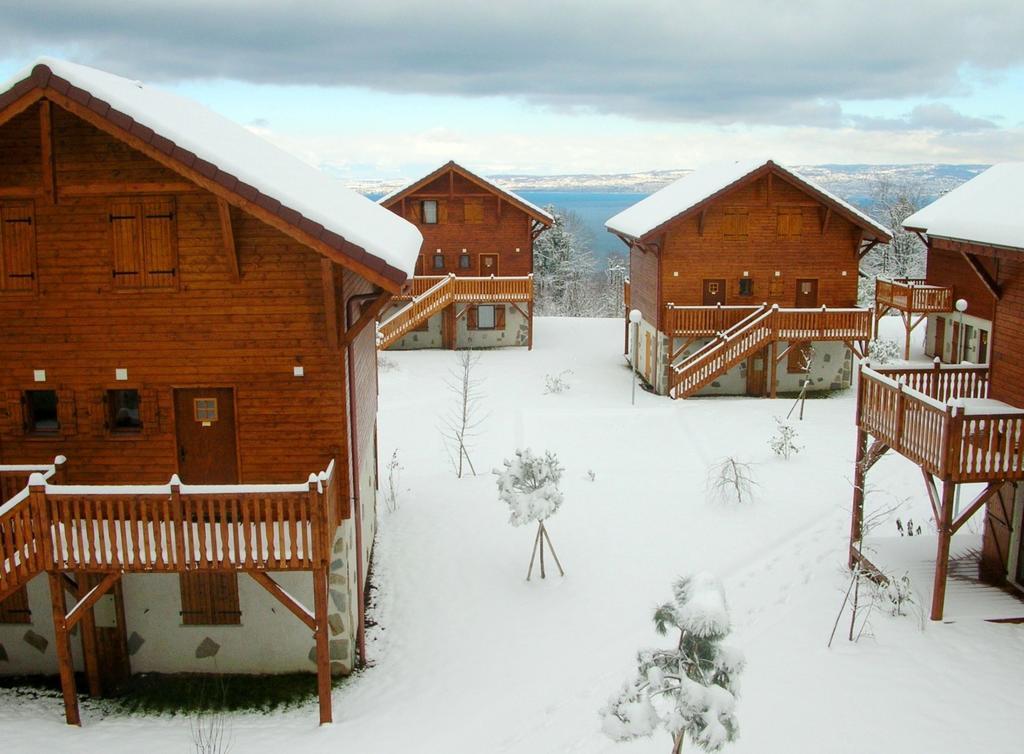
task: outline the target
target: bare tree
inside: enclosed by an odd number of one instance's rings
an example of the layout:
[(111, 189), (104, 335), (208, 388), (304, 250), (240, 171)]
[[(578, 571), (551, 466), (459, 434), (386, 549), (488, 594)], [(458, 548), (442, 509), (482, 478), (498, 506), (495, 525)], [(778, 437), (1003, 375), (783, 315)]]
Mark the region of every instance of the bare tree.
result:
[(732, 503), (739, 504), (751, 502), (754, 497), (754, 487), (757, 486), (750, 463), (739, 461), (734, 457), (730, 456), (709, 467), (706, 483), (707, 492), (713, 500), (722, 503)]
[(925, 273), (926, 249), (917, 235), (903, 228), (902, 222), (924, 205), (924, 185), (919, 181), (908, 181), (896, 182), (885, 175), (876, 180), (872, 193), (872, 214), (892, 231), (892, 242), (875, 247), (861, 262), (862, 277), (859, 293), (862, 305), (873, 302), (874, 279), (879, 276), (895, 278), (922, 277)]
[(463, 477), (465, 465), (475, 477), (476, 473), (470, 455), (473, 441), (485, 417), (481, 413), (481, 403), (483, 396), (481, 390), (482, 380), (473, 376), (474, 368), (479, 362), (480, 356), (471, 350), (465, 350), (457, 352), (457, 364), (451, 369), (449, 378), (446, 384), (455, 397), (451, 412), (443, 419), (442, 433), (450, 459), (459, 479)]

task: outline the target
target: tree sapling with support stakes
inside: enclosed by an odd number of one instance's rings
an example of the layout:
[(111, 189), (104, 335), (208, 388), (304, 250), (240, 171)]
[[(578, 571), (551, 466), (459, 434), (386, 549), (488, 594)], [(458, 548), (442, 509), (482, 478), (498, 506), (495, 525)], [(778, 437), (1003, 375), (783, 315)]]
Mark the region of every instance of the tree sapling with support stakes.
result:
[(735, 713), (737, 678), (744, 666), (744, 659), (739, 651), (722, 643), (729, 633), (731, 626), (723, 588), (719, 579), (705, 573), (677, 580), (673, 588), (673, 599), (655, 610), (653, 618), (656, 631), (664, 636), (671, 630), (680, 632), (674, 647), (642, 650), (637, 654), (637, 670), (601, 711), (603, 732), (616, 741), (626, 741), (650, 735), (661, 725), (672, 735), (672, 754), (680, 754), (686, 736), (704, 751), (715, 752), (738, 736), (738, 725)]
[(543, 456), (535, 455), (530, 449), (516, 450), (515, 458), (504, 460), (504, 469), (495, 469), (499, 498), (510, 507), (510, 523), (514, 526), (520, 526), (536, 521), (538, 525), (526, 581), (531, 578), (535, 560), (539, 552), (540, 575), (542, 579), (546, 577), (544, 557), (545, 543), (563, 577), (564, 573), (546, 529), (545, 521), (557, 511), (563, 502), (563, 495), (558, 485), (564, 471), (555, 455), (548, 450)]
[(482, 381), (473, 377), (473, 370), (481, 358), (470, 350), (458, 352), (457, 365), (450, 371), (450, 378), (446, 384), (448, 388), (456, 397), (455, 405), (443, 422), (442, 432), (451, 462), (458, 478), (462, 478), (466, 465), (475, 477), (475, 469), (469, 453), (472, 441), (485, 417), (481, 415), (480, 403), (483, 397), (480, 388)]

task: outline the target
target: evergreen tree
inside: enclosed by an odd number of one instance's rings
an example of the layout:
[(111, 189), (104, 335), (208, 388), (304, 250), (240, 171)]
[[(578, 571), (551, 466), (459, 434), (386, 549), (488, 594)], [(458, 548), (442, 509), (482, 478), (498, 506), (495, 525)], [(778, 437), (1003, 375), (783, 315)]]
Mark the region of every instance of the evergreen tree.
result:
[(655, 609), (653, 619), (657, 632), (662, 635), (678, 631), (676, 646), (669, 649), (645, 649), (638, 653), (637, 672), (610, 700), (601, 712), (604, 732), (615, 740), (623, 741), (651, 735), (660, 724), (672, 735), (674, 754), (681, 752), (685, 736), (707, 752), (717, 751), (737, 737), (738, 726), (734, 711), (738, 676), (744, 665), (742, 654), (722, 643), (731, 628), (723, 589), (719, 581), (709, 573), (678, 579), (673, 590), (673, 599)]

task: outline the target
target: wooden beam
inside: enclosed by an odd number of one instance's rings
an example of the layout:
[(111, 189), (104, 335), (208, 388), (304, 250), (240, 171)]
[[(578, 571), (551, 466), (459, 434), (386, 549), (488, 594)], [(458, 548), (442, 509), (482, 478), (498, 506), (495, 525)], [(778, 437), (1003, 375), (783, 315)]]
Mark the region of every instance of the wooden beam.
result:
[(46, 196), (52, 205), (57, 204), (55, 158), (51, 111), (51, 106), (49, 100), (43, 100), (40, 104), (40, 148), (43, 189)]
[(38, 198), (47, 196), (45, 187), (41, 186), (0, 186), (0, 198)]
[(125, 194), (152, 193), (156, 194), (163, 193), (179, 194), (184, 193), (197, 193), (203, 191), (200, 187), (185, 181), (156, 181), (144, 182), (97, 182), (86, 184), (65, 184), (58, 187), (59, 197), (97, 196), (109, 196)]
[(980, 493), (974, 498), (965, 511), (960, 514), (960, 515), (952, 525), (952, 533), (956, 533), (990, 498), (999, 492), (1003, 485), (1003, 482), (992, 482)]
[(55, 645), (65, 709), (66, 722), (70, 725), (80, 726), (81, 722), (68, 629), (65, 616), (66, 604), (64, 593), (64, 583), (59, 574), (52, 572), (48, 574), (55, 638)]
[(95, 605), (121, 577), (122, 573), (118, 571), (107, 574), (102, 581), (84, 595), (66, 616), (65, 621), (68, 630), (73, 629), (83, 617), (85, 613)]
[(328, 347), (333, 351), (339, 350), (339, 320), (340, 314), (337, 306), (334, 270), (334, 263), (329, 259), (321, 257), (322, 284), (327, 340)]
[(316, 643), (315, 652), (317, 668), (317, 681), (320, 717), (320, 725), (332, 722), (331, 677), (328, 625), (328, 606), (327, 567), (318, 567), (313, 570), (315, 619), (315, 635)]
[(825, 209), (824, 216), (822, 221), (820, 235), (825, 236), (829, 222), (832, 215), (832, 208), (826, 205)]
[(938, 525), (940, 518), (940, 506), (941, 504), (938, 491), (933, 476), (926, 470), (921, 467), (921, 471), (924, 478), (925, 484), (933, 514), (934, 519)]
[(355, 340), (355, 339), (368, 324), (376, 321), (377, 316), (390, 301), (392, 297), (391, 293), (384, 291), (366, 307), (363, 310), (359, 318), (344, 333), (340, 339), (340, 346), (345, 347)]
[[(868, 448), (868, 433), (858, 427), (856, 437), (856, 444), (853, 489), (851, 512), (851, 524), (849, 544), (849, 556), (848, 565), (851, 570), (857, 565), (857, 545), (861, 542), (863, 535), (863, 513), (866, 476), (868, 469), (865, 462)], [(859, 417), (863, 391), (863, 381), (858, 381), (857, 413)]]
[(261, 571), (246, 571), (250, 576), (311, 630), (317, 632), (317, 620), (313, 614), (280, 586), (268, 573)]
[[(114, 125), (104, 117), (72, 99), (48, 88), (45, 95), (59, 106), (93, 126), (135, 149), (190, 181), (248, 213), (306, 246), (356, 272), (369, 281), (388, 291), (397, 292), (401, 284), (379, 272), (372, 266), (359, 260), (358, 256), (350, 255), (302, 230), (298, 226), (224, 186), (158, 149), (142, 139)], [(353, 244), (349, 244), (360, 256), (366, 252)]]
[[(229, 204), (223, 199), (218, 197), (217, 201), (223, 249), (228, 260), (229, 268), (235, 282), (239, 282), (241, 277), (240, 259), (234, 234)], [(321, 260), (330, 264), (330, 260), (325, 259)]]
[(975, 256), (962, 249), (959, 252), (975, 274), (981, 281), (992, 296), (998, 301), (1001, 297), (1001, 291), (999, 286)]
[(943, 484), (941, 507), (941, 518), (936, 519), (938, 541), (932, 603), (930, 617), (934, 621), (941, 620), (943, 616), (950, 544), (952, 533), (952, 513), (956, 484), (946, 480)]
[(28, 109), (38, 101), (42, 99), (44, 95), (42, 90), (37, 88), (31, 90), (12, 103), (0, 113), (0, 127)]
[(858, 257), (858, 261), (863, 259), (879, 242), (876, 238), (864, 246), (859, 248)]
[(698, 217), (698, 235), (703, 238), (704, 234), (707, 209), (706, 207), (700, 210)]

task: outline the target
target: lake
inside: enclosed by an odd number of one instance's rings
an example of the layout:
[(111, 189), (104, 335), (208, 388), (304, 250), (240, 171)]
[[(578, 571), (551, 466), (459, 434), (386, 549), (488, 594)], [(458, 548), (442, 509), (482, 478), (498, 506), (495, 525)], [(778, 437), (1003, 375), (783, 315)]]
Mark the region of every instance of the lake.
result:
[(641, 193), (606, 193), (583, 191), (543, 191), (521, 190), (516, 193), (533, 204), (543, 207), (554, 205), (557, 210), (574, 212), (580, 216), (592, 234), (592, 248), (596, 257), (603, 258), (611, 254), (625, 255), (626, 247), (619, 239), (604, 228), (604, 223), (617, 213), (631, 206), (649, 195)]

